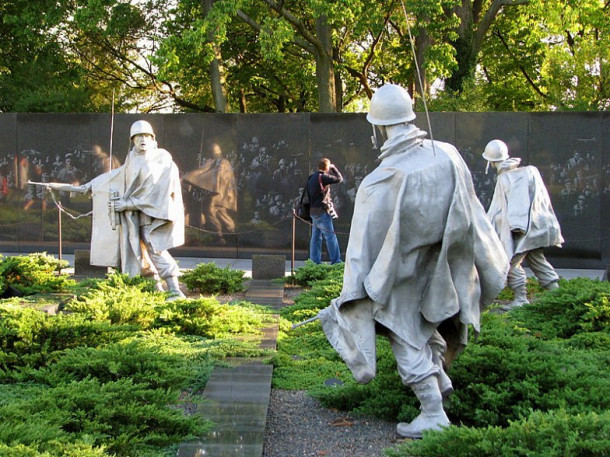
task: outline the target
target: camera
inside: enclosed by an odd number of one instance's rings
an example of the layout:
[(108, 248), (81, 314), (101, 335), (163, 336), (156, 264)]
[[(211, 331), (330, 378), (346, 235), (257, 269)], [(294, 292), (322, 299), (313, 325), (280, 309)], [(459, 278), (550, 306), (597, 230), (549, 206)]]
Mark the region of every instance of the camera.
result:
[(338, 215), (335, 209), (334, 208), (334, 204), (331, 202), (327, 202), (325, 205), (326, 212), (330, 215), (332, 219), (334, 219), (338, 218)]

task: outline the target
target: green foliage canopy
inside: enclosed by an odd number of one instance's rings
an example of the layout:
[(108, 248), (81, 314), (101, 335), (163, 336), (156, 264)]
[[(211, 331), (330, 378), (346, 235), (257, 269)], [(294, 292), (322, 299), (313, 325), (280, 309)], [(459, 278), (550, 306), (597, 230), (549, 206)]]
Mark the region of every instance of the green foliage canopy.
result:
[[(242, 0), (143, 0), (127, 3), (120, 0), (69, 0), (34, 2), (14, 0), (0, 4), (0, 39), (0, 111), (39, 111), (44, 112), (109, 111), (112, 88), (117, 90), (117, 111), (238, 111), (243, 112), (362, 111), (375, 88), (388, 81), (402, 84), (418, 97), (423, 92), (429, 96), (431, 110), (606, 110), (610, 102), (609, 44), (610, 4), (597, 0), (484, 0), (472, 3), (453, 0), (310, 1)], [(422, 69), (422, 82), (416, 77), (415, 60)], [(409, 29), (415, 50), (412, 55)]]

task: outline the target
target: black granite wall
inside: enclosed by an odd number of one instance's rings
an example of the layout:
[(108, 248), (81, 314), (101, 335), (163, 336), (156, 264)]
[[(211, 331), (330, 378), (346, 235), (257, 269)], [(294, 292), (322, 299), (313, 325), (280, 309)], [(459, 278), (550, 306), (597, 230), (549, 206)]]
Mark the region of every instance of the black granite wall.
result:
[[(292, 211), (301, 187), (321, 157), (329, 157), (344, 174), (345, 181), (332, 189), (340, 217), (335, 224), (342, 250), (347, 244), (355, 193), (361, 179), (376, 166), (377, 152), (370, 141), (372, 130), (362, 114), (281, 114), (238, 115), (183, 114), (133, 115), (121, 114), (114, 119), (113, 154), (122, 164), (129, 147), (129, 128), (136, 119), (147, 119), (155, 128), (159, 145), (171, 152), (183, 175), (183, 194), (187, 219), (187, 244), (173, 253), (185, 256), (246, 258), (256, 253), (290, 253), (292, 236)], [(486, 208), (493, 193), (495, 172), (486, 173), (481, 153), (488, 140), (499, 137), (509, 145), (511, 155), (539, 168), (549, 189), (566, 241), (562, 249), (548, 249), (549, 256), (556, 266), (567, 268), (603, 268), (610, 263), (610, 116), (606, 113), (430, 113), (433, 139), (451, 142), (459, 149), (471, 170), (479, 197)], [(89, 242), (91, 219), (85, 215), (92, 204), (85, 196), (65, 194), (52, 196), (29, 184), (27, 180), (86, 182), (104, 171), (109, 150), (110, 116), (99, 114), (1, 114), (0, 119), (0, 252), (58, 251), (58, 203), (67, 211), (61, 216), (62, 252), (86, 248)], [(297, 221), (295, 243), (299, 260), (307, 257), (309, 230), (307, 224)], [(419, 114), (416, 124), (429, 131), (424, 114)], [(214, 143), (220, 148), (221, 157), (212, 158)]]

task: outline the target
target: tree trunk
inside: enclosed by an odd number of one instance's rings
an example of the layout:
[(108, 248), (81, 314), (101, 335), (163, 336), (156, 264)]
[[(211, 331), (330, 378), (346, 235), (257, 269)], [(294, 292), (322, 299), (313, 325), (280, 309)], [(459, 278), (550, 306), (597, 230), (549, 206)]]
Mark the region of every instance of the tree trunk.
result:
[(337, 112), (334, 64), (332, 57), (332, 45), (331, 28), (327, 21), (326, 17), (322, 16), (316, 19), (316, 32), (320, 45), (315, 48), (316, 73), (318, 89), (318, 98), (319, 112), (328, 113)]
[[(229, 107), (224, 86), (224, 72), (221, 64), (222, 60), (220, 49), (214, 42), (214, 35), (213, 31), (208, 31), (207, 41), (213, 44), (214, 57), (210, 63), (208, 71), (210, 77), (212, 94), (214, 107), (216, 112), (224, 113), (228, 112)], [(215, 0), (202, 0), (202, 5), (206, 16), (210, 11)]]
[(415, 38), (415, 57), (421, 76), (415, 75), (415, 96), (423, 97), (428, 95), (429, 85), (425, 67), (425, 58), (427, 51), (430, 46), (430, 38), (424, 27), (421, 27), (418, 32)]
[(229, 106), (224, 89), (224, 78), (222, 68), (219, 60), (216, 56), (210, 64), (209, 72), (211, 81), (211, 86), (214, 106), (216, 112), (225, 113), (229, 111)]
[(239, 101), (240, 113), (247, 113), (247, 102), (246, 98), (245, 91), (243, 88), (240, 91)]
[(457, 68), (446, 82), (446, 87), (455, 92), (460, 92), (465, 81), (474, 74), (476, 62), (476, 56), (473, 56), (473, 49), (474, 21), (472, 7), (468, 4), (471, 2), (462, 2), (467, 4), (455, 8), (454, 12), (458, 16), (460, 23), (458, 30), (458, 37), (452, 44), (456, 51)]

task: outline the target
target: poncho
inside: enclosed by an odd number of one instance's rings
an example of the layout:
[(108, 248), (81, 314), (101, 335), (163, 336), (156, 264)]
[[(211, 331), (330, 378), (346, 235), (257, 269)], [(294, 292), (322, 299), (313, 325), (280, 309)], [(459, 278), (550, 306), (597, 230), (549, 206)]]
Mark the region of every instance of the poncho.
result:
[[(163, 149), (157, 149), (141, 154), (132, 149), (129, 154), (124, 165), (112, 171), (112, 178), (109, 184), (110, 172), (97, 177), (90, 183), (92, 188), (94, 224), (91, 243), (91, 258), (94, 265), (120, 267), (122, 272), (134, 276), (140, 274), (149, 261), (140, 241), (140, 225), (149, 225), (151, 243), (156, 253), (184, 244), (184, 210), (178, 169), (169, 152)], [(120, 224), (114, 232), (109, 229), (107, 202), (109, 188), (116, 190), (129, 205), (138, 209), (120, 212)], [(115, 245), (109, 244), (114, 239)], [(116, 242), (119, 249), (115, 250)]]
[[(561, 234), (559, 223), (553, 209), (549, 195), (538, 169), (533, 166), (519, 167), (521, 158), (509, 158), (500, 164), (498, 171), (498, 177), (492, 201), (488, 212), (488, 216), (501, 241), (508, 256), (512, 258), (516, 254), (522, 253), (535, 249), (553, 246), (560, 247), (564, 240)], [(518, 231), (520, 235), (513, 236), (513, 231)]]
[(469, 170), (454, 147), (446, 143), (425, 141), (426, 133), (411, 125), (408, 132), (386, 141), (381, 150), (381, 164), (364, 179), (357, 193), (346, 257), (343, 289), (341, 295), (319, 314), (323, 329), (329, 341), (351, 369), (357, 381), (366, 383), (375, 376), (375, 323), (382, 324), (415, 348), (423, 348), (436, 328), (448, 343), (447, 359), (448, 363), (467, 342), (467, 327), (471, 324), (478, 333), (481, 307), (493, 300), (504, 286), (509, 265), (508, 259), (475, 194)]

